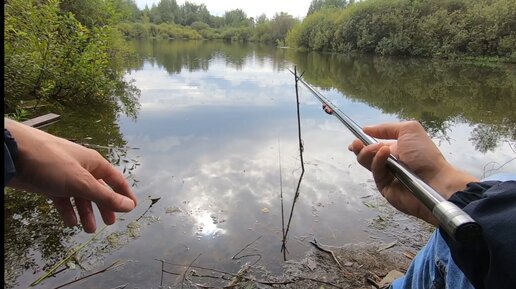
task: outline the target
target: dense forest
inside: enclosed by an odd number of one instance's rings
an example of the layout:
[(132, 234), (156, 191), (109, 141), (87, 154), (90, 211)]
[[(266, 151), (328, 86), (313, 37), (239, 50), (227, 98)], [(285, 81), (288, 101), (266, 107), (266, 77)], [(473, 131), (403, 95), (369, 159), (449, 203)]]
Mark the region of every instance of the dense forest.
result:
[(284, 12), (277, 13), (270, 19), (264, 14), (255, 17), (250, 17), (241, 9), (226, 11), (223, 16), (211, 15), (204, 4), (197, 4), (186, 2), (179, 6), (175, 0), (162, 0), (156, 5), (139, 10), (133, 2), (132, 16), (117, 26), (126, 38), (189, 39), (223, 39), (229, 41), (250, 41), (282, 44), (288, 32), (299, 20)]
[(461, 57), (516, 62), (516, 0), (362, 0), (312, 0), (305, 19), (299, 20), (284, 12), (278, 13), (269, 19), (265, 14), (251, 18), (241, 9), (228, 10), (221, 16), (212, 15), (204, 4), (185, 2), (180, 5), (174, 0), (163, 0), (141, 10), (133, 0), (11, 0), (4, 3), (5, 20), (4, 39), (4, 110), (14, 118), (24, 116), (24, 107), (33, 106), (46, 102), (61, 105), (87, 103), (101, 104), (134, 115), (138, 107), (138, 90), (123, 78), (127, 66), (133, 56), (124, 44), (124, 38), (163, 39), (221, 39), (229, 41), (273, 43), (277, 45), (306, 50), (343, 53), (372, 53), (381, 55), (450, 58)]

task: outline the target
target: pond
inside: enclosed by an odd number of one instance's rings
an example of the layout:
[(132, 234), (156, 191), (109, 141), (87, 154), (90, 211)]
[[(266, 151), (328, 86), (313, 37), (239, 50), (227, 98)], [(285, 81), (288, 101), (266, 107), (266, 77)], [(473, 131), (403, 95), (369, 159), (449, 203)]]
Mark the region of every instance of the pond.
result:
[[(162, 270), (180, 272), (185, 269), (159, 262), (191, 264), (235, 272), (246, 262), (264, 266), (273, 273), (280, 273), (285, 260), (281, 251), (283, 231), (288, 222), (301, 169), (300, 165), (294, 77), (287, 68), (305, 72), (303, 77), (360, 125), (415, 119), (423, 123), (449, 162), (480, 178), (500, 172), (516, 172), (516, 68), (512, 65), (481, 66), (450, 61), (398, 59), (298, 52), (261, 45), (198, 41), (135, 41), (127, 43), (137, 51), (139, 58), (129, 63), (127, 76), (141, 91), (139, 111), (135, 119), (99, 107), (79, 108), (74, 112), (61, 112), (63, 120), (45, 129), (99, 150), (122, 170), (139, 198), (139, 205), (133, 212), (118, 215), (118, 222), (106, 228), (99, 221), (96, 239), (77, 228), (64, 229), (51, 205), (43, 198), (9, 190), (5, 192), (4, 229), (5, 288), (25, 288), (81, 244), (87, 244), (51, 277), (39, 284), (40, 288), (53, 288), (79, 277), (105, 268), (119, 260), (121, 265), (114, 269), (66, 286), (66, 288), (112, 288), (127, 284), (127, 288), (155, 288), (178, 285), (177, 276), (162, 274)], [(365, 242), (389, 242), (406, 238), (403, 233), (422, 229), (412, 226), (413, 220), (399, 216), (394, 217), (402, 224), (400, 231), (383, 230), (371, 224), (387, 217), (372, 199), (377, 193), (369, 172), (356, 163), (355, 156), (346, 149), (354, 138), (338, 120), (324, 113), (320, 103), (303, 87), (299, 87), (302, 141), (305, 172), (290, 223), (286, 256), (288, 260), (301, 258), (312, 248), (309, 242), (315, 238), (323, 244), (332, 245)]]

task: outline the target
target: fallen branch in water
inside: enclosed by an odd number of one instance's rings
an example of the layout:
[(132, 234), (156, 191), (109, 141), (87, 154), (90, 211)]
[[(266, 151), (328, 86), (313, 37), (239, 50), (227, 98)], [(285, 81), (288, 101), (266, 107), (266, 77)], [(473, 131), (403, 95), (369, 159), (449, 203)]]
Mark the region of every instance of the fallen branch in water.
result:
[(248, 244), (234, 255), (233, 255), (232, 259), (234, 260), (238, 260), (243, 258), (246, 257), (258, 257), (258, 258), (251, 266), (255, 265), (257, 263), (261, 260), (262, 256), (259, 254), (248, 254), (237, 257), (239, 254), (245, 250), (250, 246), (260, 239), (261, 239), (262, 236), (257, 237), (255, 240)]
[[(163, 260), (155, 259), (156, 260), (161, 261), (166, 264), (168, 264), (172, 266), (183, 267), (188, 267), (193, 268), (210, 271), (227, 275), (233, 277), (241, 278), (250, 281), (265, 285), (283, 285), (292, 283), (296, 282), (294, 280), (278, 281), (271, 281), (259, 280), (254, 278), (239, 274), (211, 268), (204, 267), (196, 265), (189, 265), (179, 264), (168, 262)], [(164, 270), (163, 272), (176, 275), (178, 273), (171, 272)], [(228, 280), (221, 276), (220, 279)]]
[(331, 255), (333, 259), (341, 270), (343, 269), (342, 265), (341, 265), (333, 251), (330, 250), (322, 247), (314, 237), (314, 240), (309, 242), (313, 245), (318, 249)]
[[(309, 277), (293, 276), (291, 279), (279, 281), (272, 281), (257, 279), (253, 277), (247, 276), (245, 274), (250, 267), (243, 268), (237, 273), (233, 273), (217, 269), (211, 268), (190, 264), (186, 265), (173, 263), (158, 259), (154, 259), (168, 265), (180, 267), (188, 267), (184, 274), (169, 271), (164, 269), (161, 272), (177, 276), (186, 275), (188, 268), (192, 268), (209, 271), (222, 274), (221, 276), (205, 275), (200, 274), (195, 271), (193, 271), (192, 277), (219, 279), (227, 281), (233, 280), (231, 284), (220, 287), (211, 286), (195, 283), (187, 278), (183, 279), (190, 282), (193, 286), (201, 288), (219, 288), (224, 289), (238, 287), (239, 284), (237, 280), (240, 279), (247, 281), (269, 286), (286, 285), (295, 283), (301, 281), (309, 281), (334, 287), (343, 289), (344, 288), (334, 283)], [(229, 279), (224, 275), (234, 277)]]
[(151, 201), (151, 203), (144, 213), (138, 218), (136, 219), (136, 223), (137, 222), (149, 211), (151, 207), (161, 199), (161, 197), (156, 198), (150, 199)]
[(298, 83), (299, 78), (305, 73), (303, 72), (298, 78), (296, 67), (294, 72), (295, 80), (296, 99), (297, 111), (298, 137), (300, 158), (301, 172), (297, 185), (289, 217), (286, 229), (284, 229), (281, 252), (282, 250), (285, 262), (287, 260), (286, 257), (287, 248), (286, 246), (288, 234), (293, 214), (294, 208), (300, 193), (299, 191), (302, 180), (305, 172), (303, 154), (304, 148), (302, 139), (301, 135), (300, 116), (299, 102)]
[(105, 224), (102, 228), (87, 241), (82, 244), (75, 249), (67, 256), (56, 264), (44, 274), (41, 276), (35, 281), (29, 285), (29, 288), (37, 285), (50, 276), (60, 267), (65, 264), (68, 260), (74, 256), (81, 250), (85, 247), (95, 239), (108, 227)]
[(98, 274), (106, 272), (109, 270), (119, 266), (123, 264), (120, 259), (115, 261), (111, 265), (103, 269), (87, 275), (81, 277), (72, 281), (66, 283), (54, 288), (55, 289), (61, 288), (72, 284), (90, 277)]
[[(181, 279), (181, 289), (183, 289), (185, 279), (188, 273), (188, 272), (192, 266), (195, 261), (202, 255), (201, 253), (197, 255), (198, 256), (194, 258), (190, 264), (185, 267), (187, 267), (185, 271), (181, 274), (180, 273)], [(177, 279), (176, 277), (176, 281), (173, 287), (176, 288), (177, 286), (177, 281), (179, 280), (179, 276)]]

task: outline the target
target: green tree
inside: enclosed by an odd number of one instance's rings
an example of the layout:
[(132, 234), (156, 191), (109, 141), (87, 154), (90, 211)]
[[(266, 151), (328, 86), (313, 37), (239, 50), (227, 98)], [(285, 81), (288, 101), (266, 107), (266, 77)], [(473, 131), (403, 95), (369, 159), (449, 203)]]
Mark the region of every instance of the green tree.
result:
[(308, 16), (316, 12), (324, 9), (333, 8), (333, 9), (337, 8), (337, 9), (341, 8), (345, 8), (347, 4), (347, 0), (312, 0), (308, 10), (307, 15)]
[(237, 27), (247, 26), (251, 26), (251, 23), (247, 17), (246, 13), (241, 9), (235, 9), (230, 11), (226, 11), (224, 15), (224, 23), (226, 26)]
[(299, 21), (289, 14), (284, 12), (279, 12), (281, 13), (276, 13), (270, 22), (270, 27), (271, 31), (270, 32), (272, 41), (276, 42), (279, 41), (283, 42), (285, 39), (289, 30), (296, 24), (299, 22)]
[(156, 12), (159, 16), (159, 22), (154, 22), (157, 23), (166, 22), (171, 23), (175, 23), (179, 22), (177, 21), (180, 17), (179, 7), (176, 1), (174, 0), (160, 0), (156, 8), (158, 12)]
[(108, 8), (109, 4), (107, 1), (101, 0), (75, 1), (77, 0), (62, 0), (59, 5), (61, 10), (64, 12), (68, 12), (72, 13), (77, 20), (88, 27), (88, 28), (92, 28), (96, 26), (101, 26), (109, 24), (110, 19), (112, 19), (110, 12)]
[(135, 116), (139, 91), (123, 78), (125, 72), (122, 63), (128, 52), (123, 45), (118, 31), (107, 25), (89, 28), (78, 21), (72, 13), (60, 11), (59, 1), (55, 0), (40, 1), (36, 0), (13, 0), (5, 4), (4, 93), (5, 97), (4, 108), (6, 112), (12, 111), (24, 100), (31, 99), (69, 106), (81, 104), (102, 105), (123, 110), (129, 114)]

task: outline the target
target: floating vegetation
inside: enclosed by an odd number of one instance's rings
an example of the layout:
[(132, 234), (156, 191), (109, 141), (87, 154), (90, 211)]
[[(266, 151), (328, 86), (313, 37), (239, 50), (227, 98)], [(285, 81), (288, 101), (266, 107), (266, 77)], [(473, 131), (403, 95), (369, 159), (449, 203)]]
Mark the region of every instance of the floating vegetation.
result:
[(133, 221), (127, 225), (127, 229), (128, 235), (130, 238), (136, 238), (140, 236), (141, 234), (140, 232), (141, 224), (135, 221)]
[[(104, 238), (100, 238), (108, 226), (104, 226), (93, 235), (90, 239), (71, 250), (67, 256), (55, 264), (34, 282), (29, 286), (32, 287), (39, 284), (48, 277), (53, 276), (58, 269), (66, 265), (66, 267), (60, 271), (68, 269), (74, 269), (78, 266), (86, 271), (90, 270), (97, 266), (101, 257), (104, 253), (118, 249), (127, 244), (131, 241), (141, 236), (142, 225), (139, 221), (145, 216), (146, 224), (151, 224), (159, 221), (159, 217), (146, 216), (145, 215), (149, 210), (160, 198), (153, 198), (149, 207), (142, 215), (135, 220), (128, 223), (123, 231), (112, 232)], [(100, 272), (104, 272), (110, 269), (117, 264), (116, 264), (98, 272), (89, 275), (94, 275)], [(89, 245), (96, 241), (100, 242), (93, 246)], [(119, 220), (124, 218), (122, 217), (127, 214), (122, 214)]]
[(169, 207), (165, 209), (165, 213), (170, 214), (179, 213), (183, 212), (179, 207), (175, 207), (175, 206), (173, 207)]

